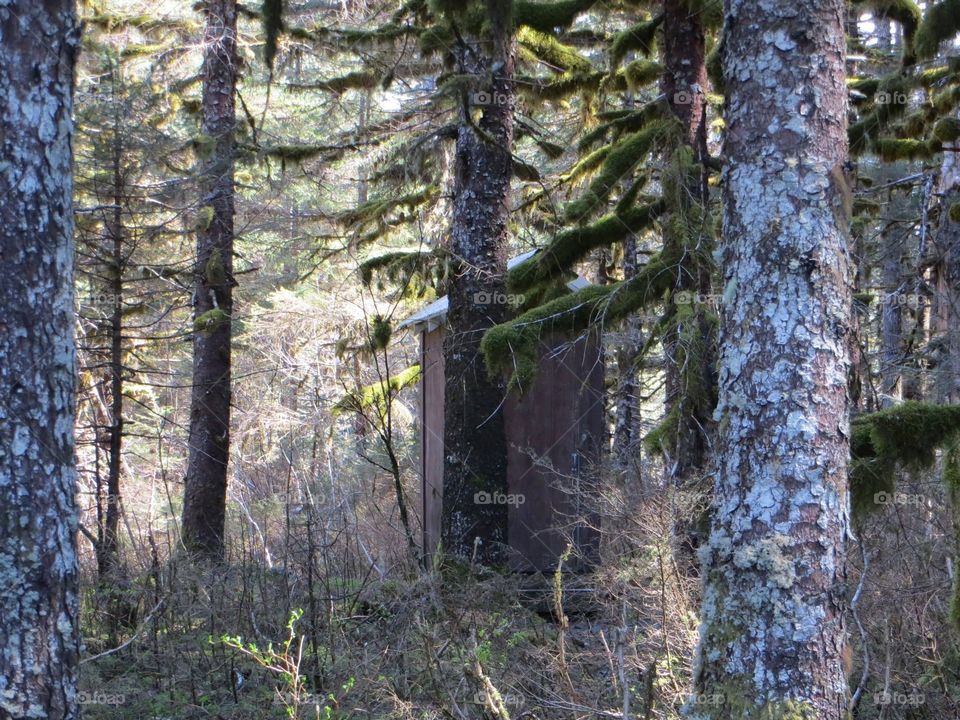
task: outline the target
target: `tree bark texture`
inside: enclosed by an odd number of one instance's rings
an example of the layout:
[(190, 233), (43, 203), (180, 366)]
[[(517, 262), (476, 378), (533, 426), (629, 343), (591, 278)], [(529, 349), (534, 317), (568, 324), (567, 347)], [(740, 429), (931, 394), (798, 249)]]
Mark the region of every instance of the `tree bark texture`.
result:
[(849, 457), (848, 380), (852, 276), (848, 245), (850, 201), (844, 166), (847, 157), (844, 23), (846, 8), (842, 0), (726, 0), (724, 74), (727, 89), (723, 248), (724, 287), (722, 305), (718, 454), (711, 536), (700, 552), (704, 567), (704, 592), (694, 694), (684, 709), (688, 718), (774, 718), (836, 720), (846, 716), (846, 679), (844, 669), (845, 542), (849, 524), (847, 469)]
[(205, 20), (202, 110), (202, 135), (198, 144), (204, 160), (204, 193), (198, 213), (194, 308), (195, 328), (188, 467), (186, 476), (182, 524), (183, 543), (188, 550), (215, 560), (223, 555), (231, 397), (231, 319), (232, 313), (234, 205), (234, 153), (235, 97), (237, 66), (236, 39), (237, 8), (235, 0), (210, 0), (205, 7)]
[(52, 0), (34, 3), (0, 3), (0, 329), (0, 507), (0, 718), (78, 718), (76, 682), (79, 656), (76, 477), (74, 463), (74, 432), (76, 356), (74, 340), (72, 164), (72, 78), (80, 40), (73, 2)]
[[(505, 278), (508, 246), (508, 199), (512, 169), (513, 113), (515, 101), (512, 83), (514, 56), (509, 0), (496, 0), (487, 4), (490, 23), (489, 37), (483, 42), (469, 42), (457, 52), (463, 72), (493, 78), (485, 90), (473, 93), (462, 109), (455, 154), (455, 188), (450, 250), (457, 267), (449, 288), (448, 326), (444, 341), (445, 383), (444, 418), (444, 476), (441, 542), (445, 552), (454, 557), (494, 564), (506, 561), (508, 510), (507, 503), (507, 446), (502, 405), (506, 391), (501, 378), (488, 376), (479, 347), (484, 331), (507, 318)], [(476, 123), (470, 115), (482, 112)]]

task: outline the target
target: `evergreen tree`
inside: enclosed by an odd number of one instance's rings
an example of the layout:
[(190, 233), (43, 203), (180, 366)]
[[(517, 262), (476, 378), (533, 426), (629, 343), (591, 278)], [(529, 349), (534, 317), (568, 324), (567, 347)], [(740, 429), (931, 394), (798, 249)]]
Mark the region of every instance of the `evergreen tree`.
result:
[[(727, 96), (723, 243), (724, 297), (719, 380), (719, 431), (713, 517), (709, 542), (703, 548), (704, 590), (694, 698), (686, 710), (690, 718), (816, 717), (822, 720), (846, 718), (846, 677), (843, 663), (845, 587), (849, 502), (846, 486), (849, 445), (847, 384), (852, 276), (847, 237), (852, 202), (844, 168), (847, 159), (844, 6), (841, 2), (770, 3), (732, 0), (725, 5), (723, 73)], [(694, 701), (715, 694), (725, 698), (722, 705)]]
[(0, 109), (0, 257), (0, 505), (0, 716), (14, 718), (40, 717), (58, 720), (79, 718), (76, 688), (80, 655), (76, 491), (74, 456), (75, 351), (73, 310), (72, 89), (80, 36), (72, 2), (45, 2), (0, 7), (0, 87), (5, 97)]
[(222, 557), (224, 549), (224, 532), (230, 438), (232, 290), (234, 285), (233, 268), (235, 127), (235, 99), (238, 67), (237, 52), (237, 8), (235, 0), (212, 0), (205, 4), (206, 24), (204, 44), (201, 151), (204, 195), (196, 219), (197, 244), (194, 292), (194, 354), (190, 422), (189, 457), (185, 480), (182, 526), (183, 542), (188, 549), (214, 559)]

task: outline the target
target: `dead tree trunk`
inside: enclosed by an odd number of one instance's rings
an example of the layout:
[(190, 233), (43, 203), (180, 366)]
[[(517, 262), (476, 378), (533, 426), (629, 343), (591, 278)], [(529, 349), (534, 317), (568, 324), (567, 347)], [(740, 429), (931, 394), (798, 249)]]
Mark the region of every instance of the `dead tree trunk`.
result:
[(73, 2), (51, 0), (43, 3), (18, 3), (14, 8), (0, 7), (0, 204), (0, 499), (0, 718), (79, 718), (76, 689), (79, 654), (76, 478), (74, 464), (75, 354), (73, 310), (72, 105), (73, 71), (81, 40)]
[(852, 276), (848, 245), (850, 193), (844, 170), (847, 155), (844, 21), (846, 6), (841, 0), (726, 0), (724, 72), (727, 94), (723, 251), (724, 285), (718, 414), (720, 418), (714, 512), (709, 543), (700, 549), (704, 564), (704, 594), (694, 696), (684, 709), (688, 717), (710, 720), (735, 717), (812, 717), (823, 720), (846, 718), (846, 679), (844, 669), (845, 540), (849, 521), (847, 470), (849, 456), (848, 383)]
[(211, 0), (205, 4), (206, 19), (202, 107), (202, 135), (198, 143), (203, 160), (204, 193), (197, 215), (197, 245), (194, 296), (194, 350), (188, 461), (182, 519), (183, 543), (188, 550), (211, 559), (219, 559), (223, 555), (231, 397), (231, 332), (233, 275), (234, 161), (235, 90), (237, 69), (236, 50), (236, 30), (237, 10), (235, 0)]
[[(487, 5), (489, 16), (489, 38), (456, 49), (462, 72), (492, 78), (488, 86), (465, 99), (456, 143), (454, 207), (450, 250), (457, 268), (450, 282), (448, 321), (444, 343), (445, 383), (444, 477), (441, 543), (445, 552), (460, 559), (475, 558), (485, 564), (501, 563), (506, 557), (507, 529), (507, 451), (502, 404), (506, 392), (501, 378), (488, 376), (479, 345), (485, 330), (507, 319), (505, 280), (508, 236), (508, 196), (512, 174), (512, 151), (514, 95), (512, 81), (514, 54), (509, 0), (494, 0)], [(471, 111), (479, 106), (483, 111), (477, 124), (471, 118)]]

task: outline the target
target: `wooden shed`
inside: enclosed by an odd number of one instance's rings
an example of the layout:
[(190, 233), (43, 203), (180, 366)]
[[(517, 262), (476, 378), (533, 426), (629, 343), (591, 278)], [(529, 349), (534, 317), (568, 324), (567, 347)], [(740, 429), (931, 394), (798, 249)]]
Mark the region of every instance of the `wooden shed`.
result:
[[(545, 343), (536, 380), (521, 398), (512, 392), (503, 406), (508, 449), (508, 493), (517, 499), (509, 505), (508, 541), (511, 549), (511, 567), (518, 571), (554, 571), (570, 537), (578, 548), (568, 568), (590, 563), (597, 553), (597, 520), (591, 496), (595, 496), (597, 471), (606, 437), (604, 402), (604, 367), (601, 345), (594, 332), (573, 341), (565, 339)], [(423, 544), (426, 555), (434, 553), (440, 540), (444, 459), (444, 368), (443, 345), (448, 300), (444, 296), (400, 324), (419, 334), (421, 358), (420, 412)], [(589, 284), (579, 276), (568, 285), (573, 291)], [(510, 260), (510, 268), (530, 257), (532, 252)]]

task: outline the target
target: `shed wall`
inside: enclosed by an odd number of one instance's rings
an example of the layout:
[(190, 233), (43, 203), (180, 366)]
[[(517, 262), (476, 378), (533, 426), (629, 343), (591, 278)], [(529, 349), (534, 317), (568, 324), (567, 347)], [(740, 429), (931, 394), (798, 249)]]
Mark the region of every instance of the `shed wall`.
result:
[[(590, 512), (589, 497), (595, 494), (596, 471), (605, 441), (603, 357), (599, 341), (593, 334), (573, 342), (546, 342), (535, 384), (519, 398), (511, 394), (504, 406), (508, 451), (508, 491), (519, 501), (510, 505), (508, 535), (511, 548), (511, 566), (516, 570), (554, 570), (570, 536), (588, 564), (596, 554), (597, 534), (594, 514)], [(444, 379), (443, 374), (443, 327), (421, 334), (422, 383), (421, 388), (422, 442), (421, 446), (424, 547), (428, 556), (436, 550), (440, 537), (442, 504)], [(573, 521), (585, 515), (591, 519), (591, 529)], [(583, 563), (573, 559), (568, 567), (575, 568)]]

